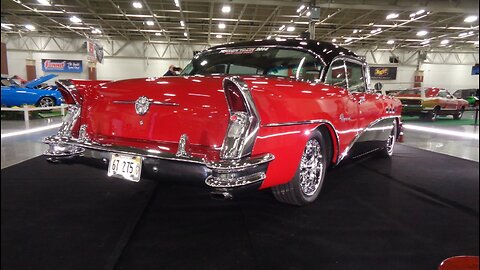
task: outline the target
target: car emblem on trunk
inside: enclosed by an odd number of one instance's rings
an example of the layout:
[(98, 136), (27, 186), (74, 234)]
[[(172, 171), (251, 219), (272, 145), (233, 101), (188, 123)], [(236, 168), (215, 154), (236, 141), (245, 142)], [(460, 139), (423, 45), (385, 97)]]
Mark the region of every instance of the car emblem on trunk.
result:
[(149, 109), (150, 103), (151, 103), (147, 96), (140, 96), (135, 102), (135, 110), (138, 115), (143, 115), (147, 113)]

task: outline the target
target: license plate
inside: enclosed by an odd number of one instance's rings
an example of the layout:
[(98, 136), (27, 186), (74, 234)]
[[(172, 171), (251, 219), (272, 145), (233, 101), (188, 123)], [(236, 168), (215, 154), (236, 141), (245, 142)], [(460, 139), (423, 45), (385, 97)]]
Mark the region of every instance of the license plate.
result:
[(142, 164), (142, 158), (138, 156), (125, 155), (117, 154), (112, 154), (111, 157), (108, 168), (108, 176), (118, 177), (126, 180), (138, 182), (140, 180)]

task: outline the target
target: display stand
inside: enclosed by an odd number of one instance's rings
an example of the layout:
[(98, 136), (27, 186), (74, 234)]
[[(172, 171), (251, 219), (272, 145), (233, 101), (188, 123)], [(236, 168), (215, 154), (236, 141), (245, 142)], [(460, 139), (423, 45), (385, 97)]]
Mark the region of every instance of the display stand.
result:
[(5, 107), (1, 107), (1, 111), (8, 111), (23, 112), (24, 114), (24, 119), (26, 128), (29, 128), (29, 112), (34, 111), (46, 111), (56, 109), (60, 109), (61, 111), (62, 116), (65, 116), (65, 109), (68, 106), (63, 104), (59, 106), (45, 107), (30, 107), (27, 105), (22, 106), (24, 107), (15, 108)]

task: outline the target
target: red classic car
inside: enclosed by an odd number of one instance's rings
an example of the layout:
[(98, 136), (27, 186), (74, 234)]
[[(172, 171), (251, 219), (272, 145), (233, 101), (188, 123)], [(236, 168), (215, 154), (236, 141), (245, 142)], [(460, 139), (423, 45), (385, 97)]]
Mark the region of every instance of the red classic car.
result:
[(447, 90), (439, 88), (429, 87), (431, 88), (413, 88), (400, 91), (396, 96), (402, 103), (403, 109), (401, 114), (408, 116), (420, 116), (421, 118), (425, 118), (431, 121), (435, 121), (439, 115), (453, 115), (453, 118), (457, 120), (461, 119), (465, 110), (469, 105), (466, 100), (457, 98), (449, 93)]
[(75, 160), (79, 156), (95, 158), (108, 164), (107, 175), (138, 182), (143, 173), (172, 178), (177, 177), (199, 182), (210, 188), (213, 196), (230, 198), (233, 192), (246, 187), (271, 188), (276, 199), (289, 204), (302, 205), (314, 201), (320, 191), (327, 168), (341, 162), (346, 156), (355, 157), (376, 151), (387, 157), (392, 155), (394, 144), (400, 133), (401, 103), (397, 99), (372, 92), (368, 87), (369, 77), (367, 64), (353, 52), (330, 43), (308, 40), (293, 39), (289, 40), (267, 40), (228, 44), (211, 48), (195, 56), (179, 76), (132, 79), (98, 84), (72, 80), (57, 82), (70, 107), (69, 113), (57, 135), (45, 138), (44, 142), (51, 146), (45, 154), (50, 161)]

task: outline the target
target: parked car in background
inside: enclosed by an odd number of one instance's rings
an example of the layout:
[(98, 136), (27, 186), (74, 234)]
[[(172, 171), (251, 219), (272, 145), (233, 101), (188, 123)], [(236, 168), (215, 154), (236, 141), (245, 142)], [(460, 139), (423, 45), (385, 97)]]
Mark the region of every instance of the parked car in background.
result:
[(54, 74), (49, 74), (23, 84), (20, 83), (14, 79), (10, 78), (2, 78), (1, 95), (1, 106), (14, 106), (33, 105), (43, 107), (59, 106), (63, 102), (63, 98), (56, 86), (46, 85), (43, 83), (57, 76)]
[(450, 94), (447, 90), (439, 88), (429, 87), (431, 88), (413, 88), (400, 91), (396, 96), (402, 103), (402, 115), (409, 116), (419, 116), (428, 120), (435, 121), (439, 115), (452, 115), (455, 120), (461, 119), (465, 110), (469, 105), (467, 101), (462, 99), (459, 99)]
[(453, 95), (457, 98), (465, 99), (469, 104), (470, 106), (475, 107), (479, 106), (479, 102), (480, 98), (479, 93), (479, 89), (461, 89), (454, 92)]
[(132, 181), (139, 181), (143, 173), (182, 180), (196, 181), (209, 188), (213, 197), (230, 198), (235, 191), (250, 187), (263, 189), (271, 188), (276, 199), (287, 204), (302, 205), (313, 202), (319, 194), (327, 168), (336, 165), (346, 157), (356, 157), (375, 152), (386, 157), (391, 156), (401, 129), (401, 103), (395, 98), (374, 93), (368, 89), (369, 81), (368, 65), (353, 52), (330, 43), (311, 40), (293, 39), (255, 41), (217, 46), (196, 55), (179, 76), (133, 79), (89, 85), (74, 80), (57, 82), (70, 110), (58, 134), (44, 139), (50, 148), (45, 154), (50, 161), (74, 160), (79, 156), (93, 158), (104, 163), (106, 175)]

